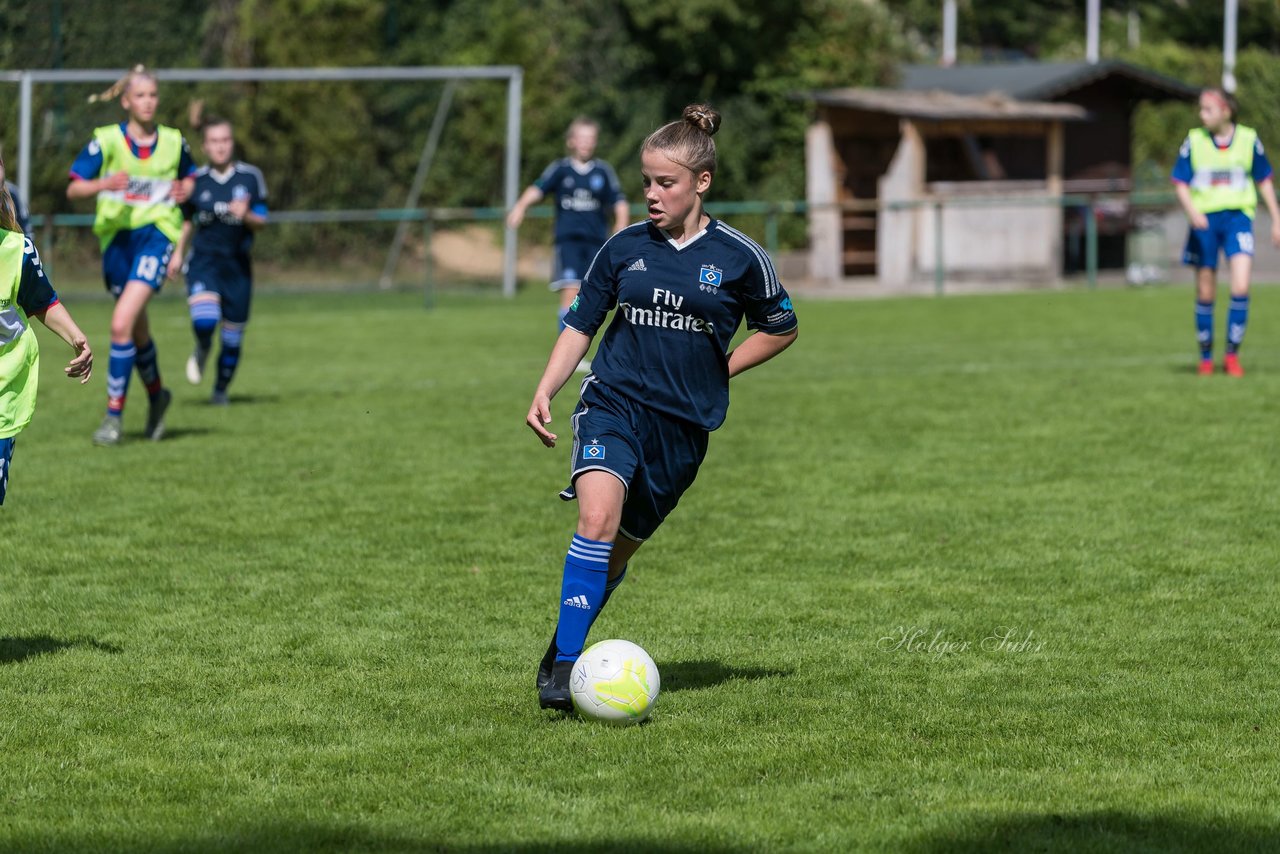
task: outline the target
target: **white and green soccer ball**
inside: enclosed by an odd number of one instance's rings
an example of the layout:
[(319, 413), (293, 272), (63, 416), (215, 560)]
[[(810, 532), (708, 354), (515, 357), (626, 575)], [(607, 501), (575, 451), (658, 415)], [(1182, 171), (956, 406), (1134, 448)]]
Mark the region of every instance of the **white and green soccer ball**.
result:
[(652, 658), (638, 645), (627, 640), (611, 639), (596, 643), (585, 650), (575, 663), (570, 678), (571, 697), (576, 710), (584, 717), (612, 724), (623, 725), (642, 722), (650, 716), (659, 694), (660, 682), (658, 670)]

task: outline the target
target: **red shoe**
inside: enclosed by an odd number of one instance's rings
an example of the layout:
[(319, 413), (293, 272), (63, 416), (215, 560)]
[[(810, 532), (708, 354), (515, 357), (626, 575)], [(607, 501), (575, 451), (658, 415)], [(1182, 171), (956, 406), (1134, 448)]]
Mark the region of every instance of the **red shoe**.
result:
[(1198, 374), (1202, 376), (1212, 375), (1214, 371), (1214, 364), (1212, 358), (1208, 359), (1202, 359), (1199, 363), (1198, 370)]
[(1244, 370), (1239, 362), (1238, 354), (1230, 353), (1224, 356), (1223, 364), (1224, 370), (1229, 376), (1236, 377), (1244, 377)]

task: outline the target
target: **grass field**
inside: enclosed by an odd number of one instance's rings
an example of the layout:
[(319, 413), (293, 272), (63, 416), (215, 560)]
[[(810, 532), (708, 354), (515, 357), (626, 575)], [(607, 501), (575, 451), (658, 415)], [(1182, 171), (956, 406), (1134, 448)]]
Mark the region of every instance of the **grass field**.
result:
[[(20, 438), (0, 527), (7, 541), (0, 579), (0, 851), (243, 851), (1280, 851), (1278, 419), (1280, 415), (1280, 290), (1256, 291), (1244, 380), (1194, 376), (1191, 292), (1157, 289), (865, 302), (798, 302), (802, 337), (782, 358), (734, 381), (734, 404), (693, 490), (640, 556), (591, 636), (635, 639), (656, 658), (665, 690), (650, 724), (616, 731), (537, 709), (532, 674), (554, 623), (561, 564), (576, 512), (555, 497), (567, 470), (567, 448), (545, 451), (522, 422), (552, 338), (550, 296), (448, 297), (431, 313), (411, 294), (272, 296), (258, 300), (230, 409), (214, 409), (180, 377), (189, 342), (182, 302), (169, 297), (153, 309), (163, 368), (176, 393), (168, 438), (156, 445), (139, 439), (144, 410), (135, 377), (125, 445), (109, 450), (89, 445), (104, 402), (106, 303), (72, 304), (101, 358), (89, 388), (60, 380), (61, 344), (42, 331), (44, 384), (37, 419)], [(567, 431), (568, 394), (557, 400), (553, 428)]]

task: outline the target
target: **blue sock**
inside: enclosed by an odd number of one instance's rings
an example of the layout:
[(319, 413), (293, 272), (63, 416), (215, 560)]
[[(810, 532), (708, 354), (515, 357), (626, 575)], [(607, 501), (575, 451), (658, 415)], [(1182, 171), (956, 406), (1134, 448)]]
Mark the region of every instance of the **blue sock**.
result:
[(1231, 297), (1228, 314), (1226, 352), (1232, 354), (1238, 352), (1244, 337), (1248, 318), (1249, 296)]
[(606, 590), (609, 557), (613, 547), (612, 543), (592, 540), (575, 534), (565, 559), (558, 624), (556, 633), (557, 661), (575, 661), (581, 653), (590, 627), (602, 605)]
[(1213, 333), (1213, 323), (1214, 305), (1213, 301), (1205, 302), (1197, 301), (1195, 313), (1197, 336), (1202, 360), (1212, 359)]
[(565, 319), (569, 311), (568, 307), (559, 309), (557, 314), (558, 322), (558, 332), (562, 332), (566, 328)]
[(107, 410), (109, 415), (121, 416), (123, 410), (129, 382), (136, 356), (136, 349), (132, 341), (124, 344), (111, 343), (107, 374), (108, 405)]
[(153, 399), (162, 390), (154, 338), (145, 345), (137, 350), (135, 358), (135, 365), (142, 381), (149, 395)]
[(213, 335), (220, 320), (220, 313), (217, 303), (200, 302), (191, 305), (192, 329), (199, 348), (202, 352), (207, 352), (211, 349)]
[(215, 387), (217, 391), (225, 392), (235, 373), (240, 356), (243, 337), (244, 324), (235, 324), (224, 321), (221, 337), (221, 349), (219, 354), (217, 376)]

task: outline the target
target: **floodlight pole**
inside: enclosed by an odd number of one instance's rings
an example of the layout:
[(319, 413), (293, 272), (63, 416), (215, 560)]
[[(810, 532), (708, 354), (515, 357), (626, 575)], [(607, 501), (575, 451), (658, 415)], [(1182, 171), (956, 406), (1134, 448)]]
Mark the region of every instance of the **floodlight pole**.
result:
[(1228, 93), (1235, 93), (1237, 86), (1237, 82), (1233, 72), (1236, 64), (1238, 0), (1225, 0), (1224, 13), (1224, 35), (1222, 88)]

